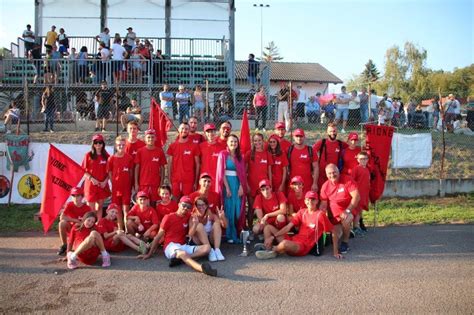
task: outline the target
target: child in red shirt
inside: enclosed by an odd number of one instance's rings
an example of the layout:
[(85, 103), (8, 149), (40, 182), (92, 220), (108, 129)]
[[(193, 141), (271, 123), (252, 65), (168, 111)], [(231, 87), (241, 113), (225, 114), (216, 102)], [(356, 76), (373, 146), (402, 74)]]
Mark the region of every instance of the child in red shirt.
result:
[(286, 152), (282, 148), (277, 135), (271, 135), (268, 141), (268, 145), (267, 150), (272, 156), (272, 164), (271, 168), (272, 180), (272, 186), (275, 191), (285, 192), (286, 188), (288, 169), (289, 164)]
[(154, 208), (149, 205), (149, 197), (147, 193), (143, 191), (139, 191), (137, 195), (137, 204), (132, 208), (128, 214), (127, 219), (127, 230), (129, 234), (135, 235), (139, 235), (143, 240), (148, 241), (154, 238), (158, 231), (159, 223), (158, 216)]
[(157, 202), (156, 206), (156, 210), (158, 217), (159, 222), (161, 223), (165, 215), (175, 212), (178, 208), (178, 204), (175, 200), (171, 199), (171, 188), (167, 185), (162, 185), (159, 190), (159, 194), (161, 198), (161, 200)]
[(286, 225), (286, 218), (287, 208), (286, 204), (287, 200), (282, 192), (273, 193), (272, 190), (271, 183), (268, 179), (264, 179), (259, 184), (260, 194), (256, 197), (253, 205), (258, 221), (253, 227), (253, 231), (254, 235), (262, 234), (265, 226), (268, 225), (273, 225), (279, 229)]
[(291, 179), (290, 186), (290, 190), (288, 194), (288, 212), (287, 216), (289, 221), (300, 209), (306, 208), (305, 200), (304, 195), (304, 179), (300, 176), (295, 176)]
[(356, 236), (363, 236), (366, 232), (360, 228), (360, 222), (362, 218), (362, 210), (368, 211), (369, 207), (370, 178), (370, 172), (367, 167), (368, 161), (368, 154), (365, 152), (360, 152), (357, 156), (357, 162), (360, 164), (354, 168), (352, 172), (352, 177), (356, 183), (359, 191), (360, 196), (360, 200), (358, 205), (353, 211), (354, 218), (353, 222), (354, 232)]

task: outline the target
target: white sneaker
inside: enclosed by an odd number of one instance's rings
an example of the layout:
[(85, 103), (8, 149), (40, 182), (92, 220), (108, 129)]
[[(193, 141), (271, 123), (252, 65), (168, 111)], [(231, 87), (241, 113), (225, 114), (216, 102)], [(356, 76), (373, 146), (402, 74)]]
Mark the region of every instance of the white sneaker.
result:
[(225, 258), (221, 252), (219, 248), (218, 248), (214, 250), (215, 254), (216, 257), (218, 261), (224, 261), (225, 259)]
[(256, 251), (256, 253), (255, 254), (257, 259), (259, 259), (263, 260), (275, 258), (277, 255), (277, 253), (273, 251), (269, 250), (259, 250), (261, 251)]
[(345, 134), (346, 132), (343, 128), (341, 131), (342, 134)]
[(266, 129), (264, 128), (261, 130), (264, 132), (266, 132)]
[(255, 131), (258, 132), (259, 130), (259, 128), (255, 128)]
[(210, 253), (209, 251), (208, 259), (210, 262), (214, 262), (218, 260), (216, 256), (216, 254), (214, 250), (214, 249), (211, 248)]

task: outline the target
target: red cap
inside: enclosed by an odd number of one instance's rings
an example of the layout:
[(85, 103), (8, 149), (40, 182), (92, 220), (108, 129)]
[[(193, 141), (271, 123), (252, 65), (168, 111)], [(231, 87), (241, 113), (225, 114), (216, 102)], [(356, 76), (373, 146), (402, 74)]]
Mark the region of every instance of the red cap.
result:
[(259, 188), (266, 186), (271, 186), (271, 182), (267, 179), (264, 179), (260, 181), (259, 184)]
[(119, 210), (120, 209), (118, 205), (114, 203), (111, 203), (107, 208), (106, 212), (107, 211), (113, 209)]
[(314, 199), (318, 200), (319, 199), (318, 194), (317, 192), (313, 191), (308, 191), (305, 195), (305, 199)]
[(71, 189), (71, 194), (72, 196), (77, 195), (84, 195), (84, 192), (82, 188), (80, 187), (75, 187)]
[(145, 131), (145, 135), (155, 135), (156, 133), (157, 132), (153, 129), (148, 129)]
[(182, 196), (180, 199), (179, 203), (185, 203), (192, 204), (192, 201), (190, 197), (188, 196)]
[(148, 193), (144, 191), (139, 191), (137, 194), (137, 198), (145, 197), (145, 198), (149, 199)]
[(300, 183), (304, 183), (304, 181), (302, 177), (300, 176), (294, 176), (291, 180), (291, 184)]
[(358, 140), (358, 134), (355, 132), (351, 132), (350, 134), (349, 132), (348, 139), (349, 140)]
[(211, 123), (207, 123), (206, 125), (205, 123), (203, 130), (204, 128), (204, 132), (208, 131), (209, 130), (216, 130), (216, 129), (215, 125)]
[(205, 177), (212, 179), (212, 177), (209, 173), (205, 172), (203, 174), (202, 172), (199, 178), (200, 179), (204, 178)]
[(92, 141), (100, 141), (104, 142), (104, 138), (102, 134), (95, 134), (94, 136), (93, 134)]
[(305, 135), (304, 130), (300, 128), (297, 129), (293, 132), (293, 136), (300, 136), (304, 137)]
[(273, 128), (278, 129), (286, 129), (285, 123), (283, 122), (277, 122), (276, 124), (275, 122), (275, 127)]

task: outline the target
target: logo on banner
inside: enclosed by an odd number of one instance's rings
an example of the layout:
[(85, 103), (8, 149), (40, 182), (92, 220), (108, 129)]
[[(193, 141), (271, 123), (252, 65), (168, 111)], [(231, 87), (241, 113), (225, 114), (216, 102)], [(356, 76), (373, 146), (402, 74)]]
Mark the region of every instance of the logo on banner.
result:
[(29, 135), (12, 135), (10, 134), (6, 136), (7, 151), (9, 155), (9, 159), (7, 159), (7, 170), (10, 170), (12, 162), (13, 166), (13, 171), (16, 172), (18, 171), (20, 166), (24, 166), (25, 170), (30, 170), (29, 163), (32, 159), (35, 153), (32, 153), (30, 157), (28, 150), (29, 144)]
[(10, 182), (6, 176), (0, 175), (0, 198), (2, 198), (6, 196), (10, 191), (11, 187)]
[(19, 195), (26, 199), (33, 199), (35, 198), (40, 194), (42, 186), (41, 181), (39, 177), (33, 174), (27, 174), (20, 178), (20, 179), (18, 183), (18, 189)]

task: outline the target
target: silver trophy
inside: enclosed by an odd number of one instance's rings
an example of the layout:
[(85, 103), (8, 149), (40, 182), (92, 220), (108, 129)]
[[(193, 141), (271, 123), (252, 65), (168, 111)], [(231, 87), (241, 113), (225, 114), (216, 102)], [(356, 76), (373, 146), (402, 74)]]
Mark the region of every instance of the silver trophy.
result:
[(241, 254), (239, 256), (243, 257), (247, 257), (249, 253), (248, 254), (247, 246), (247, 242), (250, 234), (248, 230), (242, 230), (240, 236), (240, 238), (242, 242), (243, 246), (243, 250)]

